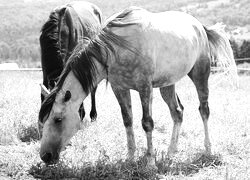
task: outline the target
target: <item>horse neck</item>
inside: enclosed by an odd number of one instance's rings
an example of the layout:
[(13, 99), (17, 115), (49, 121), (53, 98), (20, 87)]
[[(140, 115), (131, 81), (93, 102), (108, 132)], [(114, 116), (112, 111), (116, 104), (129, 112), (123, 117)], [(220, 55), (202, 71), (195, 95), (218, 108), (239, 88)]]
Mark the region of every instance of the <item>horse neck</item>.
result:
[(111, 63), (114, 58), (115, 60), (115, 56), (113, 52), (107, 47), (105, 47), (98, 45), (98, 48), (100, 52), (100, 56), (97, 60), (96, 58), (92, 57), (92, 60), (93, 62), (94, 60), (97, 71), (97, 75), (96, 79), (98, 83), (97, 84), (102, 80), (108, 78), (108, 67)]
[[(106, 67), (107, 65), (106, 63), (108, 62), (102, 62), (102, 60), (98, 60), (92, 57), (92, 59), (95, 63), (95, 64), (97, 70), (96, 77), (96, 82), (95, 86), (97, 86), (103, 79), (107, 79), (108, 73), (107, 75), (107, 71)], [(104, 59), (103, 57), (102, 59)]]
[[(58, 94), (58, 97), (55, 99), (58, 99), (60, 102), (60, 99), (63, 99), (63, 97), (66, 91), (70, 91), (72, 95), (71, 101), (76, 105), (74, 106), (79, 108), (79, 107), (83, 100), (88, 96), (88, 92), (85, 92), (83, 89), (81, 84), (72, 71), (70, 71), (65, 79), (61, 89)], [(106, 78), (106, 72), (104, 66), (97, 60), (92, 58), (92, 59), (94, 62), (95, 63), (97, 72), (94, 74), (96, 75), (94, 83), (94, 87), (96, 87), (102, 80)], [(90, 93), (92, 90), (93, 89), (90, 89)]]

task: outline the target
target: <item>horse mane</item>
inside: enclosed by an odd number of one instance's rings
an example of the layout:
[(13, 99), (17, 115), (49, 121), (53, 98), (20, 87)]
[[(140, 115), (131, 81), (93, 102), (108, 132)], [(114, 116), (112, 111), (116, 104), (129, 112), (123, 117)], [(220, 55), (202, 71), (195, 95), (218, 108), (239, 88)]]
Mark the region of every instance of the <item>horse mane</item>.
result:
[[(59, 43), (59, 36), (58, 27), (60, 20), (60, 15), (64, 12), (66, 8), (61, 8), (63, 9), (57, 9), (51, 12), (49, 16), (49, 18), (42, 27), (41, 32), (40, 38), (41, 56), (42, 67), (46, 74), (48, 73), (48, 76), (54, 76), (49, 79), (53, 79), (53, 77), (58, 77), (63, 69), (63, 61), (61, 57), (61, 52)], [(51, 59), (53, 59), (53, 63), (52, 64)]]
[(72, 20), (75, 15), (78, 20), (77, 24), (78, 23), (81, 24), (81, 31), (83, 31), (82, 34), (85, 37), (91, 38), (91, 39), (95, 37), (98, 32), (99, 32), (101, 28), (100, 27), (102, 22), (101, 19), (101, 15), (100, 15), (98, 10), (97, 9), (93, 9), (96, 7), (92, 7), (95, 15), (98, 16), (98, 21), (99, 19), (100, 26), (98, 26), (92, 22), (91, 21), (90, 19), (83, 17), (75, 11), (74, 6), (73, 8), (72, 4), (68, 4), (67, 7), (70, 7), (65, 12), (66, 16), (70, 17)]
[[(42, 27), (41, 30), (41, 34), (40, 39), (49, 38), (53, 39), (58, 40), (58, 31), (59, 17), (59, 13), (55, 10), (50, 13), (49, 18)], [(55, 31), (52, 31), (53, 30)]]
[(115, 19), (112, 15), (111, 18), (110, 16), (111, 20), (109, 20), (106, 26), (106, 27), (110, 28), (115, 27), (125, 27), (130, 25), (134, 25), (137, 24), (137, 20), (139, 19), (132, 19), (128, 17), (135, 11), (138, 10), (142, 10), (142, 8), (134, 6), (133, 6), (131, 7), (130, 7), (117, 14), (113, 15), (115, 16)]
[(108, 69), (107, 60), (113, 55), (116, 59), (120, 58), (116, 51), (114, 45), (125, 49), (130, 51), (135, 54), (140, 55), (140, 53), (134, 48), (131, 45), (125, 38), (114, 33), (111, 30), (112, 27), (124, 27), (137, 24), (136, 22), (123, 22), (124, 19), (131, 14), (134, 9), (126, 9), (120, 14), (115, 18), (108, 23), (99, 33), (95, 39), (91, 39), (87, 37), (80, 41), (69, 58), (63, 70), (55, 87), (52, 91), (50, 95), (46, 98), (42, 104), (39, 114), (39, 120), (41, 121), (50, 111), (55, 100), (56, 95), (62, 87), (65, 80), (69, 72), (73, 72), (74, 76), (77, 78), (80, 83), (83, 90), (88, 93), (93, 89), (96, 84), (97, 69), (95, 65), (95, 60), (102, 64), (108, 76)]

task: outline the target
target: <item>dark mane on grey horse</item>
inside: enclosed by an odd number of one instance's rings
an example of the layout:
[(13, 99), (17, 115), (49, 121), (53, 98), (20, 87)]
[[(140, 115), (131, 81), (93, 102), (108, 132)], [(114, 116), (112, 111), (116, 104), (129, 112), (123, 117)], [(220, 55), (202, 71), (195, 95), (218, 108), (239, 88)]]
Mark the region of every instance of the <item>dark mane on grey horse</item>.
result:
[(126, 17), (130, 15), (134, 9), (126, 9), (114, 19), (108, 23), (106, 27), (101, 30), (96, 38), (92, 40), (88, 38), (84, 38), (75, 48), (72, 54), (68, 60), (63, 70), (55, 87), (52, 91), (50, 95), (46, 98), (41, 107), (39, 114), (39, 119), (41, 122), (44, 118), (50, 111), (55, 100), (56, 95), (58, 91), (62, 88), (64, 82), (68, 74), (72, 71), (74, 75), (79, 81), (83, 89), (87, 94), (95, 87), (97, 69), (94, 62), (94, 59), (101, 63), (104, 67), (108, 73), (107, 59), (114, 54), (115, 58), (119, 58), (119, 57), (115, 50), (114, 45), (121, 47), (139, 55), (139, 53), (136, 49), (132, 47), (130, 43), (121, 36), (114, 34), (109, 28), (116, 27), (124, 27), (137, 24), (132, 22), (124, 23), (123, 21)]
[[(112, 20), (105, 26), (110, 27), (123, 27), (131, 25), (133, 25), (138, 24), (135, 21), (135, 19), (132, 19), (128, 21), (128, 19), (127, 19), (132, 12), (136, 10), (141, 10), (141, 8), (137, 7), (130, 7), (126, 9), (120, 13)], [(123, 21), (127, 20), (126, 21), (126, 22)]]
[[(57, 47), (59, 51), (59, 46), (57, 42), (58, 42), (59, 37), (58, 36), (58, 28), (59, 20), (59, 16), (58, 12), (54, 11), (53, 10), (50, 14), (49, 18), (42, 27), (41, 30), (41, 34), (40, 39), (45, 40), (51, 40), (51, 43)], [(55, 40), (54, 42), (52, 41)]]
[(65, 8), (59, 11), (55, 10), (51, 12), (49, 18), (43, 26), (41, 30), (40, 40), (41, 54), (41, 60), (43, 71), (46, 75), (50, 77), (49, 79), (53, 79), (55, 77), (59, 76), (59, 75), (63, 68), (63, 60), (62, 62), (60, 47), (58, 42), (59, 40), (59, 31), (58, 33), (59, 28), (58, 28), (60, 21), (60, 14), (64, 12)]

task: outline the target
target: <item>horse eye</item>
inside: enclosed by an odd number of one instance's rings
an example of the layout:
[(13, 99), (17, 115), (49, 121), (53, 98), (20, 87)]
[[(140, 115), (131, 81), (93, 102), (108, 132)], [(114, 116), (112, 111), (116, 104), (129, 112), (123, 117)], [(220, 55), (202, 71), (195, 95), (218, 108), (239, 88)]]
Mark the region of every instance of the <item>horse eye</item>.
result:
[(70, 100), (71, 96), (71, 92), (70, 91), (66, 91), (64, 98), (64, 102), (66, 102)]
[(62, 118), (55, 118), (54, 121), (56, 123), (61, 123), (62, 122)]

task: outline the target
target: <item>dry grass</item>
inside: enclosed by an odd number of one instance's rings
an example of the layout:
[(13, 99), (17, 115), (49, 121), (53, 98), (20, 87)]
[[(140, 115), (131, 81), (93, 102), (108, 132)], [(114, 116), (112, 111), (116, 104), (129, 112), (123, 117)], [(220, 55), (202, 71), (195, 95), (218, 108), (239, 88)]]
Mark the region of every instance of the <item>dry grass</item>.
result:
[[(250, 76), (240, 76), (240, 87), (237, 91), (224, 80), (214, 88), (214, 76), (210, 80), (210, 104), (211, 114), (209, 125), (213, 151), (213, 156), (204, 155), (203, 139), (204, 135), (202, 121), (198, 112), (198, 99), (193, 85), (189, 79), (185, 78), (177, 84), (177, 91), (185, 108), (184, 119), (179, 142), (179, 152), (171, 159), (166, 157), (167, 148), (169, 144), (172, 127), (172, 121), (167, 106), (161, 98), (158, 89), (154, 90), (153, 111), (153, 118), (155, 122), (155, 128), (153, 136), (158, 171), (149, 172), (145, 170), (145, 162), (143, 156), (146, 149), (146, 140), (144, 132), (141, 126), (141, 108), (138, 94), (132, 90), (132, 98), (137, 149), (136, 155), (137, 159), (134, 163), (126, 162), (126, 136), (118, 104), (109, 86), (106, 90), (104, 81), (98, 88), (97, 97), (97, 105), (98, 117), (96, 122), (90, 123), (89, 116), (84, 123), (82, 130), (77, 133), (66, 150), (62, 152), (60, 162), (54, 166), (47, 166), (39, 159), (39, 144), (35, 128), (40, 102), (40, 89), (38, 85), (41, 81), (41, 72), (0, 72), (0, 179), (4, 177), (19, 179), (32, 179), (36, 178), (47, 179), (169, 179), (248, 179), (250, 175), (250, 132), (249, 112), (250, 102)], [(87, 98), (86, 107), (88, 114), (91, 99)]]

